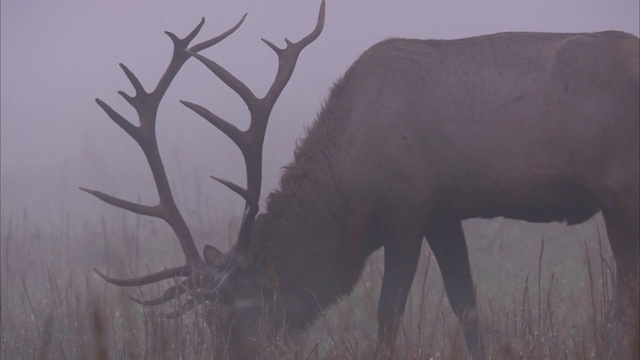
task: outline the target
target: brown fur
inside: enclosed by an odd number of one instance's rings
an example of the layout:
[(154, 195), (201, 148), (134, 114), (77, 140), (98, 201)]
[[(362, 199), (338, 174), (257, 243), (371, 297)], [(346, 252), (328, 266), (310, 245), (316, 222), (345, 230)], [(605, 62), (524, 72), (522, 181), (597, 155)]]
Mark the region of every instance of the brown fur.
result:
[[(442, 270), (446, 291), (453, 310), (465, 324), (465, 334), (470, 353), (482, 356), (469, 262), (460, 220), (502, 216), (526, 221), (580, 223), (602, 210), (618, 267), (617, 321), (624, 317), (623, 298), (637, 298), (632, 289), (638, 282), (639, 117), (638, 38), (617, 31), (587, 34), (505, 33), (450, 41), (389, 39), (368, 49), (334, 87), (324, 108), (295, 152), (295, 158), (283, 174), (279, 188), (268, 197), (266, 212), (258, 216), (251, 247), (253, 256), (272, 265), (278, 280), (275, 290), (255, 282), (248, 292), (227, 288), (225, 296), (227, 306), (245, 296), (274, 299), (272, 323), (299, 332), (316, 318), (320, 310), (352, 290), (370, 253), (385, 247), (385, 270), (378, 312), (380, 352), (392, 352), (398, 323), (415, 270), (422, 241), (425, 236)], [(229, 319), (240, 324), (238, 336), (251, 337), (259, 311), (244, 317), (241, 311), (229, 311)], [(238, 277), (250, 280), (265, 268), (257, 265)], [(235, 345), (247, 343), (237, 338)]]

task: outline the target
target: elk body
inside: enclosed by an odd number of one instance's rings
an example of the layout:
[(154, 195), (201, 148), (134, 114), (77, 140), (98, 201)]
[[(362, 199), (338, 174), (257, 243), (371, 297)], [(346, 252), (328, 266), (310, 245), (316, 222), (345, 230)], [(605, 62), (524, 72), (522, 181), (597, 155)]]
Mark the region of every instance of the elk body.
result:
[[(265, 98), (259, 100), (241, 82), (212, 61), (196, 53), (233, 32), (186, 49), (200, 27), (183, 41), (171, 35), (175, 48), (172, 64), (154, 92), (146, 93), (133, 74), (124, 68), (136, 89), (136, 97), (123, 96), (139, 111), (141, 127), (133, 126), (102, 101), (98, 101), (112, 119), (140, 143), (152, 169), (160, 197), (160, 205), (150, 207), (127, 202), (93, 190), (87, 190), (107, 202), (135, 212), (165, 219), (174, 229), (187, 257), (186, 265), (136, 279), (120, 280), (98, 273), (108, 281), (121, 286), (138, 286), (174, 277), (187, 277), (156, 300), (136, 300), (146, 305), (156, 305), (185, 294), (193, 296), (184, 311), (200, 299), (214, 304), (227, 338), (232, 358), (256, 357), (254, 342), (261, 317), (275, 328), (286, 327), (289, 332), (301, 331), (316, 319), (320, 311), (353, 289), (370, 254), (384, 247), (384, 273), (378, 308), (380, 353), (391, 354), (400, 320), (425, 238), (440, 267), (450, 305), (463, 325), (470, 354), (482, 356), (472, 279), (461, 220), (502, 217), (537, 222), (583, 223), (601, 210), (616, 263), (615, 321), (622, 321), (637, 300), (639, 240), (639, 38), (618, 31), (588, 34), (504, 33), (450, 41), (398, 39), (385, 40), (366, 51), (335, 84), (322, 111), (295, 152), (295, 160), (284, 170), (279, 189), (268, 196), (265, 212), (258, 215), (262, 143), (271, 107), (292, 73), (298, 53), (320, 34), (324, 20), (324, 2), (315, 31), (298, 43), (288, 42), (284, 51), (270, 44), (281, 60), (277, 77)], [(237, 243), (227, 255), (207, 245), (201, 258), (172, 198), (154, 137), (150, 146), (145, 134), (154, 132), (155, 109), (171, 80), (188, 57), (196, 57), (239, 94), (249, 107), (253, 122), (245, 133), (198, 105), (182, 102), (233, 139), (247, 160), (247, 189), (223, 180), (218, 180), (245, 198), (247, 206)]]

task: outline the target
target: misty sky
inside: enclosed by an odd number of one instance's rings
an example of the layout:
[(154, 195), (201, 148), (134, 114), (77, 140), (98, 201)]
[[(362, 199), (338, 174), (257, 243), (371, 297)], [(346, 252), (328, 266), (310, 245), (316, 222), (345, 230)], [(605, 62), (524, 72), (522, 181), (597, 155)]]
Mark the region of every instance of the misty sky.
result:
[[(184, 37), (204, 16), (207, 22), (198, 39), (214, 36), (235, 24), (245, 12), (249, 14), (242, 28), (229, 38), (205, 54), (220, 63), (242, 80), (258, 95), (264, 94), (276, 72), (276, 57), (259, 39), (265, 38), (282, 47), (284, 36), (296, 41), (308, 33), (314, 26), (320, 1), (249, 0), (241, 1), (141, 1), (1, 0), (1, 139), (2, 217), (26, 208), (36, 212), (77, 211), (86, 213), (98, 202), (77, 190), (77, 186), (93, 187), (133, 200), (152, 185), (144, 158), (131, 139), (106, 117), (93, 100), (98, 96), (136, 123), (132, 109), (115, 92), (119, 90), (131, 91), (131, 86), (117, 65), (121, 61), (136, 73), (148, 90), (155, 86), (169, 59), (172, 44), (163, 33), (166, 29)], [(507, 31), (587, 32), (615, 29), (638, 35), (639, 2), (635, 0), (453, 1), (328, 1), (325, 30), (318, 40), (303, 51), (292, 79), (274, 110), (265, 147), (265, 194), (276, 185), (280, 167), (290, 161), (296, 140), (312, 122), (332, 84), (365, 49), (386, 37), (455, 38)], [(185, 67), (164, 99), (159, 120), (159, 140), (172, 178), (202, 176), (205, 184), (209, 173), (243, 182), (241, 158), (231, 143), (204, 121), (177, 102), (180, 98), (202, 104), (226, 119), (242, 126), (248, 119), (245, 104), (197, 62), (191, 61)], [(202, 186), (207, 191), (229, 192), (224, 187)]]

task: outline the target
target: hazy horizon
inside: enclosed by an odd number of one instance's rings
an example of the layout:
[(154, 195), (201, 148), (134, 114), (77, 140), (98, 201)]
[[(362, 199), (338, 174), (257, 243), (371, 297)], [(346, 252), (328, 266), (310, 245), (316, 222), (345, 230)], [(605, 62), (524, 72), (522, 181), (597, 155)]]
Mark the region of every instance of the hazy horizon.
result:
[[(277, 69), (277, 56), (259, 40), (263, 38), (283, 47), (285, 37), (297, 42), (315, 27), (320, 1), (271, 0), (201, 1), (138, 0), (88, 1), (0, 0), (0, 209), (2, 336), (0, 358), (102, 358), (198, 358), (210, 358), (221, 334), (204, 328), (200, 308), (174, 321), (163, 321), (159, 313), (182, 309), (190, 294), (148, 312), (127, 299), (126, 294), (149, 300), (175, 285), (176, 278), (144, 287), (124, 288), (105, 283), (92, 268), (116, 277), (129, 278), (185, 264), (184, 254), (174, 232), (161, 220), (132, 214), (108, 205), (79, 190), (79, 186), (96, 189), (126, 200), (154, 205), (157, 196), (147, 163), (137, 145), (94, 102), (99, 97), (136, 125), (135, 112), (116, 92), (134, 92), (117, 63), (128, 65), (148, 91), (154, 88), (170, 60), (172, 45), (164, 30), (184, 38), (205, 16), (206, 22), (195, 43), (225, 32), (248, 12), (244, 25), (226, 40), (203, 52), (248, 85), (260, 97), (271, 84)], [(578, 226), (526, 223), (500, 219), (463, 221), (463, 226), (477, 298), (483, 338), (492, 358), (527, 356), (535, 358), (597, 358), (610, 335), (607, 317), (614, 288), (612, 256), (602, 215)], [(290, 162), (297, 142), (317, 116), (333, 85), (364, 50), (389, 37), (451, 39), (509, 31), (568, 32), (624, 31), (639, 35), (639, 0), (448, 1), (403, 1), (327, 0), (325, 28), (319, 38), (302, 52), (292, 77), (273, 110), (265, 142), (262, 196), (268, 195), (277, 185), (283, 166)], [(163, 100), (158, 114), (158, 141), (176, 201), (199, 251), (206, 243), (226, 252), (236, 239), (244, 200), (208, 177), (214, 175), (245, 185), (243, 159), (234, 144), (216, 129), (177, 101), (183, 99), (200, 104), (244, 130), (250, 116), (242, 100), (198, 62), (190, 59), (178, 75)], [(338, 301), (300, 340), (305, 351), (292, 353), (291, 358), (309, 357), (370, 359), (376, 348), (376, 306), (384, 262), (382, 248), (369, 258), (354, 292)], [(437, 262), (425, 244), (396, 350), (419, 357), (464, 358), (464, 339), (448, 302)], [(280, 253), (266, 251), (277, 259), (300, 250), (321, 261), (332, 252), (311, 238)], [(349, 284), (354, 275), (337, 278), (331, 273), (321, 283)], [(301, 266), (300, 279), (321, 278), (322, 266), (310, 275)], [(250, 254), (270, 269), (281, 262)], [(272, 346), (265, 358), (283, 358)], [(240, 292), (238, 305), (254, 307)], [(326, 266), (342, 266), (340, 261), (326, 260)], [(346, 246), (348, 260), (354, 247)]]
[[(138, 75), (148, 90), (155, 85), (169, 60), (171, 43), (163, 33), (166, 29), (184, 37), (204, 16), (207, 22), (198, 39), (214, 36), (234, 25), (244, 13), (250, 14), (238, 32), (205, 54), (219, 62), (248, 85), (257, 94), (264, 94), (276, 71), (276, 56), (259, 40), (264, 37), (281, 46), (285, 37), (296, 40), (308, 33), (314, 26), (320, 1), (300, 2), (284, 1), (196, 2), (148, 1), (125, 2), (47, 1), (19, 1), (3, 0), (1, 4), (1, 173), (2, 217), (17, 216), (24, 210), (36, 215), (69, 213), (74, 217), (98, 218), (96, 211), (103, 208), (98, 201), (76, 189), (79, 185), (94, 188), (125, 198), (155, 201), (148, 169), (139, 149), (94, 103), (98, 96), (133, 121), (132, 110), (115, 92), (121, 89), (131, 93), (131, 87), (117, 64), (123, 62)], [(318, 40), (303, 52), (291, 80), (275, 108), (266, 139), (264, 195), (276, 186), (281, 167), (291, 160), (296, 140), (313, 121), (332, 85), (365, 49), (388, 37), (438, 38), (449, 39), (506, 31), (588, 32), (604, 30), (621, 30), (638, 35), (638, 2), (634, 1), (440, 2), (414, 1), (402, 2), (328, 1), (325, 30)], [(228, 120), (242, 127), (248, 117), (245, 106), (238, 97), (193, 60), (183, 69), (164, 100), (160, 112), (159, 129), (160, 145), (173, 181), (183, 188), (192, 188), (195, 181), (218, 203), (241, 205), (241, 199), (207, 179), (210, 174), (245, 182), (240, 155), (231, 142), (204, 121), (177, 102), (180, 98), (202, 104)]]

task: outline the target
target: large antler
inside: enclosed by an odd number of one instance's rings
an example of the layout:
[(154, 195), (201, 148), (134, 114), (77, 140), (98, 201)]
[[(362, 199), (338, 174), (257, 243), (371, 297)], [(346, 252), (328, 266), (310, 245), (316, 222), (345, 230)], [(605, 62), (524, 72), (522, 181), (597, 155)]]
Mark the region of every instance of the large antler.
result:
[(294, 43), (285, 38), (286, 47), (281, 49), (267, 40), (262, 39), (277, 55), (279, 59), (278, 70), (273, 83), (263, 98), (257, 98), (246, 85), (215, 62), (199, 54), (193, 52), (189, 53), (199, 60), (227, 85), (237, 93), (246, 104), (249, 110), (251, 119), (248, 129), (243, 131), (200, 105), (185, 101), (180, 101), (186, 106), (200, 115), (230, 138), (242, 152), (246, 167), (246, 189), (234, 183), (216, 177), (212, 177), (243, 197), (246, 202), (245, 211), (236, 243), (233, 250), (234, 254), (241, 253), (245, 250), (250, 240), (256, 217), (259, 210), (259, 203), (262, 179), (262, 155), (264, 138), (269, 118), (274, 105), (292, 75), (299, 55), (304, 48), (318, 38), (324, 27), (325, 9), (325, 4), (323, 0), (320, 8), (316, 27), (311, 33), (298, 42)]
[[(125, 65), (119, 64), (137, 92), (133, 98), (122, 91), (118, 92), (137, 112), (141, 125), (135, 126), (101, 100), (95, 100), (109, 117), (139, 144), (149, 164), (159, 196), (159, 203), (154, 206), (142, 205), (119, 199), (95, 190), (81, 189), (110, 204), (138, 214), (160, 218), (169, 224), (179, 241), (186, 258), (185, 265), (165, 270), (145, 276), (129, 279), (118, 279), (110, 277), (94, 269), (107, 282), (120, 286), (140, 286), (171, 278), (188, 277), (167, 290), (158, 298), (145, 301), (133, 299), (145, 305), (159, 305), (185, 293), (197, 294), (199, 288), (209, 292), (216, 286), (215, 272), (206, 265), (196, 248), (192, 235), (175, 203), (158, 149), (155, 126), (158, 107), (170, 84), (186, 61), (192, 56), (198, 59), (242, 98), (249, 108), (251, 119), (249, 128), (243, 131), (203, 107), (187, 101), (180, 102), (203, 117), (229, 137), (240, 149), (245, 160), (247, 183), (246, 189), (229, 181), (214, 178), (244, 198), (246, 202), (245, 211), (237, 241), (233, 249), (233, 254), (241, 253), (249, 243), (258, 211), (262, 176), (262, 150), (268, 119), (275, 103), (291, 76), (300, 52), (318, 37), (324, 27), (325, 5), (323, 0), (315, 29), (299, 42), (293, 43), (285, 39), (287, 46), (282, 49), (263, 39), (266, 44), (279, 56), (279, 66), (275, 79), (264, 98), (257, 98), (246, 85), (216, 63), (197, 53), (216, 44), (235, 32), (243, 22), (247, 14), (233, 27), (219, 36), (187, 48), (203, 26), (204, 20), (183, 40), (169, 32), (165, 32), (173, 41), (174, 49), (170, 63), (155, 89), (151, 93), (147, 93), (137, 78)], [(188, 311), (195, 303), (192, 298), (178, 312)]]
[(136, 76), (124, 65), (119, 64), (133, 86), (136, 93), (133, 97), (128, 95), (122, 91), (117, 92), (137, 111), (140, 123), (137, 127), (100, 99), (96, 99), (97, 104), (104, 110), (111, 119), (136, 141), (141, 148), (149, 164), (156, 186), (159, 198), (159, 204), (152, 206), (137, 204), (111, 196), (101, 192), (83, 188), (79, 188), (110, 204), (138, 214), (160, 218), (169, 224), (179, 241), (186, 258), (185, 265), (165, 270), (145, 276), (131, 279), (115, 279), (95, 270), (102, 278), (111, 283), (120, 286), (140, 286), (179, 276), (190, 276), (195, 269), (202, 267), (203, 261), (197, 249), (190, 231), (176, 205), (159, 151), (156, 138), (156, 118), (159, 105), (169, 86), (181, 68), (191, 55), (214, 45), (226, 38), (238, 29), (246, 17), (246, 13), (237, 24), (227, 31), (216, 37), (193, 46), (187, 50), (190, 43), (197, 35), (204, 24), (204, 18), (189, 35), (182, 39), (170, 32), (165, 32), (172, 40), (174, 48), (171, 60), (166, 70), (154, 90), (150, 93), (146, 91)]

